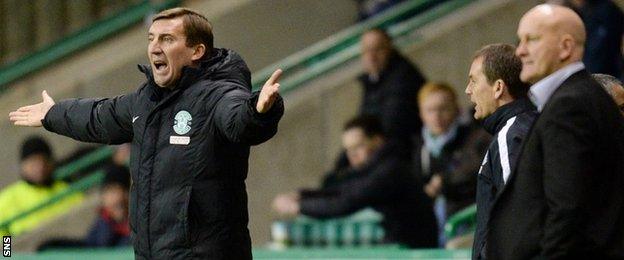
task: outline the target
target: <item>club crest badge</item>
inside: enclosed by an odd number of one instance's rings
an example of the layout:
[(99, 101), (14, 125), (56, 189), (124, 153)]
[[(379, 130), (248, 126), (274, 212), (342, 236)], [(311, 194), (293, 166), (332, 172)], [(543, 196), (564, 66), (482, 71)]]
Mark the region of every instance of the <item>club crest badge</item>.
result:
[(192, 117), (190, 113), (184, 110), (181, 110), (175, 115), (174, 119), (174, 123), (173, 130), (174, 130), (176, 134), (183, 135), (188, 133), (191, 129), (191, 125)]

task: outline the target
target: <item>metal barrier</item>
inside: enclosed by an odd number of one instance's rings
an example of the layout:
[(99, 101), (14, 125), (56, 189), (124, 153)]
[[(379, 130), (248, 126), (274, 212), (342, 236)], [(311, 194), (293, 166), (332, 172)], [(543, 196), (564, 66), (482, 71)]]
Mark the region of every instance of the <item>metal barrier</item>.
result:
[(304, 216), (300, 216), (293, 220), (283, 221), (285, 220), (276, 221), (272, 224), (271, 231), (272, 240), (269, 247), (276, 249), (280, 249), (292, 247), (367, 247), (382, 244), (384, 236), (384, 231), (380, 224), (382, 220), (382, 215), (371, 209), (364, 209), (346, 217), (329, 219), (324, 220), (311, 218)]
[(465, 231), (473, 231), (476, 226), (476, 215), (477, 209), (476, 204), (463, 209), (452, 216), (448, 218), (447, 222), (444, 227), (446, 236), (448, 238), (452, 238), (458, 235), (460, 230), (465, 229)]
[[(471, 255), (470, 250), (419, 249), (419, 250), (404, 249), (393, 247), (372, 247), (370, 248), (321, 248), (313, 249), (295, 248), (283, 250), (273, 250), (262, 248), (254, 248), (252, 252), (254, 259), (268, 259), (272, 260), (277, 259), (445, 259), (449, 260), (456, 259), (470, 259)], [(87, 249), (61, 250), (46, 251), (38, 254), (25, 254), (15, 253), (12, 255), (18, 259), (32, 260), (47, 259), (45, 260), (77, 259), (102, 260), (106, 259), (129, 260), (134, 259), (133, 249), (129, 247), (128, 248), (106, 249), (99, 248)]]

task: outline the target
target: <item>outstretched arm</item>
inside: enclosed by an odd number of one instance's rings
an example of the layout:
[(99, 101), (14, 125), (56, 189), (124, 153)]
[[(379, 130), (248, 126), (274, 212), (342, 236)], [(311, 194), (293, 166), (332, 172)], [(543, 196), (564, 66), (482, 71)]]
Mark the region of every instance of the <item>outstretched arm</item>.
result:
[(265, 84), (260, 92), (252, 93), (245, 89), (241, 88), (232, 90), (225, 93), (223, 98), (216, 105), (215, 117), (216, 125), (219, 130), (229, 141), (237, 143), (244, 143), (253, 145), (261, 143), (271, 138), (277, 131), (277, 125), (284, 112), (283, 102), (279, 94), (279, 81), (282, 71), (277, 69)]
[(123, 143), (131, 141), (133, 136), (130, 106), (133, 101), (134, 94), (118, 96), (114, 98), (96, 99), (71, 99), (55, 103), (53, 99), (44, 91), (42, 94), (43, 101), (40, 103), (19, 108), (9, 114), (10, 119), (15, 125), (37, 127), (44, 126), (47, 130), (76, 139), (81, 141), (114, 144)]
[(42, 102), (37, 104), (21, 107), (16, 110), (9, 113), (9, 118), (15, 125), (19, 126), (42, 127), (42, 121), (50, 109), (55, 103), (53, 99), (46, 93), (48, 92), (44, 90), (42, 93)]

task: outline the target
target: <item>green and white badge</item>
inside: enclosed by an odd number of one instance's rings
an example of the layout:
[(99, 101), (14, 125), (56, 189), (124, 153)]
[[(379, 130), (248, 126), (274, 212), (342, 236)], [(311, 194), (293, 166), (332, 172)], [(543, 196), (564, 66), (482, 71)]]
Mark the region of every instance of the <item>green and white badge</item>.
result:
[(183, 135), (188, 133), (191, 129), (191, 125), (192, 117), (190, 113), (184, 110), (181, 110), (175, 115), (174, 119), (174, 123), (173, 130), (174, 130), (176, 134)]

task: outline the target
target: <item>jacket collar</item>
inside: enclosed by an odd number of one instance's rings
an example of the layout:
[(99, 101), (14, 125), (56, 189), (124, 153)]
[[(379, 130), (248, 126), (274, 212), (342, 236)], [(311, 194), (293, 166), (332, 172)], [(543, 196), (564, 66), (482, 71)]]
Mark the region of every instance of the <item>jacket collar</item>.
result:
[(582, 62), (575, 62), (564, 67), (551, 74), (535, 83), (535, 84), (531, 86), (528, 94), (530, 99), (536, 106), (538, 111), (541, 112), (553, 93), (561, 86), (564, 81), (572, 75), (579, 71), (583, 70), (585, 67)]
[(150, 99), (154, 101), (159, 101), (173, 92), (178, 92), (187, 88), (199, 81), (209, 78), (216, 80), (223, 78), (240, 81), (241, 85), (245, 86), (250, 85), (247, 78), (248, 70), (246, 65), (240, 56), (231, 50), (215, 48), (210, 58), (200, 61), (199, 66), (195, 67), (186, 66), (182, 68), (181, 78), (174, 89), (170, 89), (161, 88), (155, 83), (151, 66), (142, 64), (138, 65), (138, 69), (146, 76), (148, 85), (147, 89), (150, 94)]
[(494, 135), (501, 130), (509, 119), (517, 115), (529, 111), (536, 109), (528, 99), (523, 98), (521, 99), (515, 100), (498, 108), (496, 111), (487, 117), (482, 121), (482, 125), (487, 132)]

